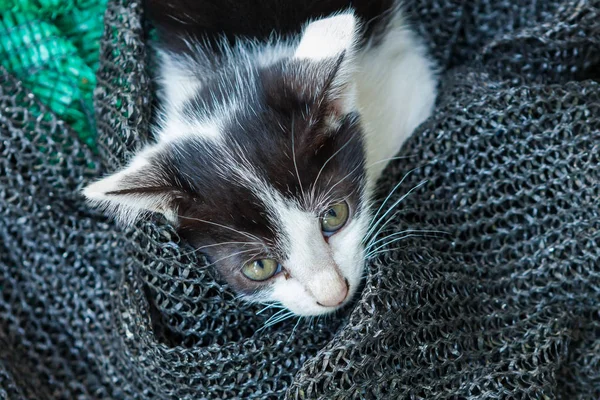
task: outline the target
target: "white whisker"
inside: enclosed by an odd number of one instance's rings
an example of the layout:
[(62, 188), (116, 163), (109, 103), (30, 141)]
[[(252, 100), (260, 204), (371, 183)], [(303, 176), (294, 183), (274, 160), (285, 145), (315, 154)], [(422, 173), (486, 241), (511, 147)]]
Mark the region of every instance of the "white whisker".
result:
[(415, 171), (418, 167), (416, 167), (406, 173), (402, 178), (394, 187), (388, 194), (374, 215), (371, 223), (368, 228), (371, 229), (373, 223), (387, 202), (395, 192), (403, 183), (410, 174)]
[(275, 314), (267, 320), (263, 326), (256, 331), (256, 333), (260, 332), (265, 329), (276, 324), (288, 319), (294, 316), (295, 315), (293, 312), (289, 311), (287, 313), (283, 313), (288, 310), (286, 309), (282, 309)]
[(196, 218), (181, 216), (181, 218), (205, 223), (224, 228), (230, 230), (239, 234), (258, 241), (262, 240), (256, 236), (246, 232), (240, 231), (231, 227), (217, 223), (210, 221), (205, 220)]
[(408, 229), (402, 231), (396, 232), (374, 241), (369, 244), (364, 250), (368, 252), (373, 246), (386, 240), (391, 238), (409, 233), (431, 233), (448, 234), (448, 232), (435, 230), (416, 230)]
[(240, 244), (243, 246), (252, 245), (256, 247), (257, 246), (263, 246), (263, 243), (257, 242), (246, 242), (234, 241), (230, 241), (228, 242), (223, 242), (202, 246), (198, 248), (197, 248), (192, 251), (184, 253), (181, 253), (180, 256), (186, 256), (197, 253), (198, 252), (203, 249), (222, 245), (233, 244)]
[(267, 306), (260, 310), (255, 314), (259, 315), (266, 311), (270, 309), (275, 308), (283, 309), (283, 307), (281, 304), (277, 303), (269, 303), (271, 304), (267, 304)]
[[(392, 204), (388, 210), (383, 214), (367, 232), (364, 238), (369, 238), (382, 220), (402, 201), (414, 191), (422, 186), (429, 181), (424, 180), (411, 189), (405, 194)], [(382, 228), (386, 226), (389, 221), (388, 219), (385, 224), (380, 227), (378, 233), (380, 232)]]
[(253, 259), (254, 259), (261, 254), (261, 251), (259, 251), (257, 252), (252, 254), (241, 263), (241, 265), (244, 265), (251, 261)]
[(245, 250), (237, 252), (221, 258), (207, 265), (208, 266), (212, 266), (221, 261), (228, 258), (241, 254), (247, 253), (256, 250), (254, 249), (247, 249), (249, 250)]
[(386, 162), (392, 161), (395, 160), (407, 159), (416, 157), (416, 155), (411, 155), (413, 156), (398, 156), (386, 158), (372, 163), (367, 166), (366, 165), (366, 169), (370, 168), (372, 166)]
[(298, 318), (298, 320), (294, 326), (294, 327), (286, 342), (287, 345), (293, 336), (298, 326), (303, 319), (300, 315)]
[(427, 237), (427, 235), (412, 234), (408, 234), (392, 240), (391, 240), (377, 247), (366, 254), (365, 257), (367, 259), (371, 258), (374, 255), (379, 253), (378, 250), (380, 250), (393, 243), (410, 237)]
[(324, 162), (317, 175), (312, 185), (311, 195), (311, 199), (313, 199), (315, 190), (317, 184), (321, 174), (326, 165), (340, 152), (351, 142), (354, 137), (355, 136), (353, 136)]

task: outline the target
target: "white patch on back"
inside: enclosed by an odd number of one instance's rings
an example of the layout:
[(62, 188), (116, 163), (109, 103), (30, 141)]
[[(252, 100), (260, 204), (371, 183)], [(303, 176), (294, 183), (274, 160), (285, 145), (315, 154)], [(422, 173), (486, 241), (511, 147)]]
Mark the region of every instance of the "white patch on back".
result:
[(405, 24), (401, 13), (398, 11), (391, 23), (390, 29), (379, 44), (367, 48), (357, 55), (358, 68), (356, 70), (354, 79), (358, 90), (358, 104), (365, 135), (369, 184), (373, 185), (387, 164), (385, 160), (396, 155), (413, 130), (431, 114), (436, 96), (436, 81), (431, 60), (427, 58), (425, 49)]

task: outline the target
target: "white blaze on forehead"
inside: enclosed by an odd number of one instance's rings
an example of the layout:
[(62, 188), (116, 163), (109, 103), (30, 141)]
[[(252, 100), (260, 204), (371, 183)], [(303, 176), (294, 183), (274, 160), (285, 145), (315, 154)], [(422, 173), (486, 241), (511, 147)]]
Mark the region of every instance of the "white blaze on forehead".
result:
[(364, 271), (365, 263), (363, 240), (366, 233), (370, 218), (368, 212), (364, 211), (358, 215), (355, 215), (343, 229), (338, 233), (329, 238), (329, 245), (334, 255), (335, 260), (343, 276), (348, 280), (349, 286), (349, 291), (348, 298), (351, 298), (358, 288)]

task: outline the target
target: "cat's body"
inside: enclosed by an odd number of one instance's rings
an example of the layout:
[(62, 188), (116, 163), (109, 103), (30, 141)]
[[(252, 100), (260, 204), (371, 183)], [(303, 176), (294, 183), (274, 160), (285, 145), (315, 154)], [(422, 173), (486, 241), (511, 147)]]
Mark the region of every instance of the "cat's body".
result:
[(435, 80), (426, 53), (407, 28), (400, 10), (392, 1), (356, 1), (350, 9), (345, 1), (289, 2), (270, 0), (251, 5), (232, 2), (147, 1), (148, 12), (161, 30), (160, 68), (162, 116), (155, 132), (157, 143), (146, 146), (124, 169), (87, 187), (83, 193), (93, 202), (106, 208), (127, 223), (150, 211), (164, 214), (195, 247), (208, 254), (227, 281), (250, 300), (279, 302), (298, 315), (314, 315), (333, 311), (351, 298), (361, 279), (364, 262), (362, 241), (370, 221), (369, 204), (375, 180), (415, 127), (430, 114), (435, 96)]

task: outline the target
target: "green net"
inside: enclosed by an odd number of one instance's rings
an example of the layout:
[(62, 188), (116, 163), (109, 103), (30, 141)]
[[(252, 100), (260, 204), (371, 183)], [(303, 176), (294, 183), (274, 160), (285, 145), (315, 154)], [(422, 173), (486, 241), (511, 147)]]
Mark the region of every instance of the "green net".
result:
[(78, 133), (81, 140), (94, 151), (96, 147), (93, 105), (93, 92), (96, 82), (95, 73), (98, 62), (100, 41), (103, 31), (103, 17), (107, 0), (0, 0), (0, 64), (16, 77), (47, 106)]

